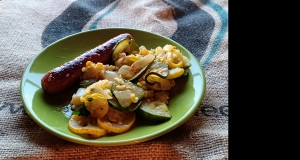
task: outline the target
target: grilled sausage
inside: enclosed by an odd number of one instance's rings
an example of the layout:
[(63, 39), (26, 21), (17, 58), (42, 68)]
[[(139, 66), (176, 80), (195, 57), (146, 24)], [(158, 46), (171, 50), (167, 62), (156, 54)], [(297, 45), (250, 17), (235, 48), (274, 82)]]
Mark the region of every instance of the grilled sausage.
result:
[(42, 77), (41, 81), (41, 85), (44, 91), (49, 94), (55, 94), (63, 91), (67, 88), (71, 86), (80, 79), (81, 75), (83, 74), (82, 69), (86, 64), (87, 61), (91, 61), (94, 63), (101, 62), (99, 63), (107, 64), (110, 62), (111, 58), (111, 54), (114, 47), (118, 42), (126, 38), (133, 39), (133, 38), (130, 34), (126, 33), (117, 36), (94, 48), (86, 52), (74, 59), (60, 66), (55, 68), (48, 72)]

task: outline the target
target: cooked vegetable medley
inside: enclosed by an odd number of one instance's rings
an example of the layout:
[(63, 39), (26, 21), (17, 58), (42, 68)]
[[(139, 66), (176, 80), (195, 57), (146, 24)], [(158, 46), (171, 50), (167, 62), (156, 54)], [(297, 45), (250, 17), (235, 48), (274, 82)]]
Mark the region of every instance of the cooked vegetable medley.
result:
[(93, 138), (98, 138), (109, 133), (122, 133), (128, 131), (135, 123), (137, 117), (157, 123), (161, 123), (172, 118), (171, 114), (168, 109), (169, 94), (169, 90), (176, 85), (175, 79), (186, 76), (187, 70), (190, 66), (189, 59), (180, 52), (175, 46), (167, 44), (162, 47), (159, 46), (154, 49), (148, 49), (144, 46), (138, 47), (134, 40), (123, 39), (114, 49), (111, 65), (99, 63), (94, 63), (90, 61), (86, 62), (86, 66), (82, 68), (83, 75), (81, 77), (80, 87), (73, 96), (70, 103), (73, 113), (68, 126), (71, 131), (77, 134), (86, 134)]

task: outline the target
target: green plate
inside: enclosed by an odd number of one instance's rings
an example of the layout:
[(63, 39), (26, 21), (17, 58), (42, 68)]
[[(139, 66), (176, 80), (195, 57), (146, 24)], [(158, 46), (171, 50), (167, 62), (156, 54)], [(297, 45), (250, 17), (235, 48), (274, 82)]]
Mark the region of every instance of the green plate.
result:
[[(20, 92), (22, 101), (27, 112), (32, 119), (41, 127), (52, 134), (66, 140), (80, 144), (96, 146), (114, 146), (134, 144), (150, 140), (165, 134), (173, 130), (181, 125), (189, 119), (196, 111), (200, 105), (205, 93), (206, 85), (206, 80), (204, 72), (199, 62), (196, 57), (180, 44), (170, 39), (160, 35), (141, 30), (122, 28), (108, 28), (104, 29), (91, 30), (71, 35), (61, 39), (53, 43), (47, 47), (32, 60), (26, 68), (22, 76), (20, 84)], [(176, 86), (172, 89), (168, 105), (172, 116), (171, 120), (160, 124), (152, 124), (139, 119), (129, 131), (125, 133), (106, 136), (96, 139), (89, 139), (86, 137), (72, 133), (68, 128), (68, 122), (72, 112), (66, 106), (70, 101), (72, 96), (78, 88), (72, 87), (62, 93), (55, 95), (48, 95), (44, 93), (41, 87), (41, 79), (48, 71), (73, 59), (83, 53), (93, 48), (122, 33), (130, 33), (135, 39), (138, 45), (143, 45), (148, 49), (155, 48), (159, 46), (163, 47), (166, 44), (174, 45), (190, 60), (191, 66), (189, 70), (189, 74), (187, 78), (176, 81)]]

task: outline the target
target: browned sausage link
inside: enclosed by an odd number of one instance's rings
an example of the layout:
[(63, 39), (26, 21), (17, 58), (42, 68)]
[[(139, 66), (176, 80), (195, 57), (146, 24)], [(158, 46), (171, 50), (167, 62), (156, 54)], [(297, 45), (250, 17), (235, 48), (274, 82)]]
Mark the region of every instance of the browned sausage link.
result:
[(86, 64), (87, 61), (91, 61), (94, 63), (100, 62), (104, 64), (108, 64), (110, 61), (111, 57), (111, 53), (114, 47), (119, 41), (124, 39), (126, 38), (133, 39), (133, 38), (130, 34), (126, 33), (117, 36), (98, 46), (91, 50), (86, 52), (74, 59), (66, 63), (59, 67), (55, 68), (44, 75), (41, 80), (41, 85), (44, 91), (49, 94), (55, 94), (64, 91), (64, 90), (72, 85), (79, 80), (79, 79), (82, 74), (82, 69)]

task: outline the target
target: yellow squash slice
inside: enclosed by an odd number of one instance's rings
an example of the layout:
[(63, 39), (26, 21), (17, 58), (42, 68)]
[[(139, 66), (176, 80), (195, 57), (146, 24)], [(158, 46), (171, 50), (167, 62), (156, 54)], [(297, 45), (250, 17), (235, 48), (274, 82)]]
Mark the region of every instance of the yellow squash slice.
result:
[(74, 115), (73, 114), (71, 118), (69, 121), (68, 127), (70, 131), (76, 134), (86, 134), (90, 136), (92, 138), (98, 138), (106, 134), (107, 132), (106, 130), (102, 128), (97, 125), (97, 119), (93, 117), (89, 117)]
[(118, 133), (122, 133), (128, 131), (133, 125), (135, 121), (136, 117), (136, 116), (135, 112), (128, 113), (124, 113), (111, 108), (109, 108), (109, 110), (107, 114), (104, 117), (100, 118), (97, 119), (97, 122), (100, 127), (105, 129), (109, 132)]

